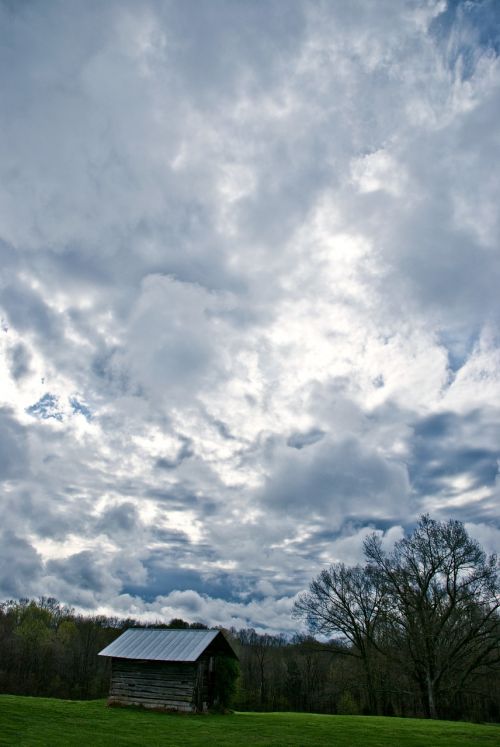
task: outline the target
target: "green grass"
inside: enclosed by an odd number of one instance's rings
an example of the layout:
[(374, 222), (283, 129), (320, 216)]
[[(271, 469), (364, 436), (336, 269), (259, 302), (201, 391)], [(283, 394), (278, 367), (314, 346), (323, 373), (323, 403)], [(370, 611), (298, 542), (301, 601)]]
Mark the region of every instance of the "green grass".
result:
[(141, 745), (152, 747), (160, 745), (219, 747), (258, 745), (356, 747), (471, 747), (475, 745), (500, 746), (500, 726), (452, 722), (435, 722), (423, 720), (375, 717), (335, 716), (292, 713), (238, 713), (226, 716), (212, 715), (193, 716), (156, 713), (135, 709), (108, 708), (103, 701), (70, 701), (2, 695), (0, 699), (0, 744), (21, 746), (36, 745), (64, 746)]

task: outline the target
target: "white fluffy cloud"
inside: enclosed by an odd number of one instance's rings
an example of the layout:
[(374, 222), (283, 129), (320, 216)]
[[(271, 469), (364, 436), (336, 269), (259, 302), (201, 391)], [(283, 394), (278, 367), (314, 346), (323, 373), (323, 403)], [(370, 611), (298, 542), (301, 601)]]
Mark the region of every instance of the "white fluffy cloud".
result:
[(0, 9), (2, 111), (0, 115), (0, 397), (0, 470), (5, 557), (12, 571), (0, 580), (0, 594), (52, 594), (81, 608), (198, 619), (218, 624), (289, 630), (292, 598), (326, 562), (360, 560), (363, 537), (375, 529), (391, 543), (426, 509), (438, 517), (458, 516), (491, 552), (498, 543), (498, 458), (500, 374), (499, 302), (498, 144), (500, 15), (494, 3), (433, 0), (367, 3), (204, 1), (196, 4), (150, 0), (144, 3), (4, 3)]

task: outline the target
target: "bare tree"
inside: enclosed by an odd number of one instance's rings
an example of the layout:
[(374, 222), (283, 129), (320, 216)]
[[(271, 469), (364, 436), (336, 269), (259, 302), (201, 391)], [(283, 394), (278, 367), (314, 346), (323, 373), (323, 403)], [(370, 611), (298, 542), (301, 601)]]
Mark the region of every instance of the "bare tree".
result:
[(438, 716), (441, 702), (460, 692), (473, 676), (500, 661), (500, 621), (498, 613), (500, 602), (499, 567), (495, 556), (487, 557), (477, 542), (469, 536), (463, 524), (458, 521), (437, 522), (423, 515), (413, 533), (397, 542), (392, 552), (384, 552), (380, 539), (375, 533), (365, 541), (365, 553), (374, 574), (378, 579), (374, 586), (384, 593), (384, 624), (389, 632), (390, 652), (418, 684), (426, 712), (432, 719)]
[(321, 572), (317, 578), (311, 582), (309, 591), (301, 596), (295, 604), (293, 614), (294, 618), (305, 619), (311, 632), (339, 636), (348, 646), (335, 648), (336, 653), (342, 653), (360, 658), (365, 673), (369, 707), (373, 714), (377, 709), (377, 700), (374, 682), (373, 660), (376, 647), (376, 628), (383, 608), (384, 596), (383, 588), (378, 582), (379, 575), (372, 572), (370, 568), (364, 568), (360, 566), (350, 567), (338, 563)]

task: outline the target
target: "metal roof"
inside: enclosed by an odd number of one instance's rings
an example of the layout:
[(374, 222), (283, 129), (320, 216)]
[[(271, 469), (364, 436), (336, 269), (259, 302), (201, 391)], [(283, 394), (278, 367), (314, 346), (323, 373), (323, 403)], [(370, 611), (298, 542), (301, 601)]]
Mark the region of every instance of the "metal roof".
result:
[(152, 629), (130, 628), (99, 653), (99, 655), (119, 658), (176, 662), (195, 662), (217, 636), (222, 635), (219, 630), (163, 629)]

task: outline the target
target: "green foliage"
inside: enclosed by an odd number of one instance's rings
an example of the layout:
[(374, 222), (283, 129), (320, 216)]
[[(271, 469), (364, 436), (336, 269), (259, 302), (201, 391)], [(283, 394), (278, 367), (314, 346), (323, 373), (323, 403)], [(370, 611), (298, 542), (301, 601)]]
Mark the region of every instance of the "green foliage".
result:
[(73, 641), (78, 637), (78, 631), (77, 627), (73, 621), (69, 620), (64, 620), (59, 626), (57, 630), (57, 639), (61, 646), (66, 647), (71, 646)]
[(106, 707), (104, 701), (68, 701), (10, 696), (0, 696), (0, 711), (1, 717), (0, 744), (28, 747), (46, 745), (53, 747), (79, 747), (86, 744), (96, 747), (121, 747), (143, 745), (152, 745), (193, 747), (197, 745), (216, 745), (220, 747), (237, 747), (251, 745), (273, 747), (322, 747), (329, 744), (338, 747), (380, 747), (385, 744), (400, 747), (471, 747), (479, 744), (485, 747), (494, 747), (500, 743), (500, 726), (409, 719), (353, 716), (329, 716), (313, 714), (283, 713), (239, 713), (229, 716), (217, 715), (193, 716), (166, 714), (136, 709), (111, 709)]
[(0, 692), (63, 697), (101, 697), (107, 694), (109, 683), (109, 662), (97, 656), (98, 651), (113, 640), (122, 631), (116, 620), (96, 616), (92, 618), (78, 615), (52, 598), (42, 598), (38, 600), (10, 600), (0, 604)]
[(345, 691), (342, 695), (339, 701), (337, 710), (338, 714), (345, 715), (359, 715), (359, 708), (357, 704), (350, 691)]
[(215, 670), (216, 674), (214, 691), (215, 699), (215, 703), (223, 710), (229, 708), (236, 691), (237, 681), (240, 674), (239, 662), (230, 656), (216, 656), (215, 665)]

